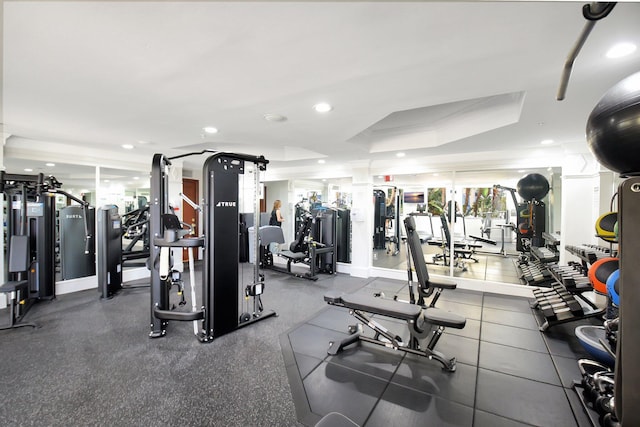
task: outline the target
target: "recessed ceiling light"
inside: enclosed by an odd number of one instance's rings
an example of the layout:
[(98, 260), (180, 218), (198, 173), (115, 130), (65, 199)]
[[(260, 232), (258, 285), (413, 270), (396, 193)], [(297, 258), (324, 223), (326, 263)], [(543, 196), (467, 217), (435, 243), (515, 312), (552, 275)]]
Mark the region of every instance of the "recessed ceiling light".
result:
[(403, 152), (399, 152), (395, 154), (397, 155), (396, 156), (400, 158), (405, 156), (406, 154)]
[(618, 43), (610, 48), (607, 52), (606, 55), (607, 58), (618, 58), (626, 56), (632, 53), (636, 50), (636, 45), (631, 43)]
[(323, 159), (319, 159), (318, 162), (320, 164), (324, 164), (325, 162), (325, 160)]
[(34, 170), (30, 168), (25, 168), (24, 171), (27, 172), (31, 172)]
[(135, 180), (139, 180), (139, 177), (136, 176), (132, 178)]
[(55, 165), (55, 163), (46, 163), (46, 166), (50, 167), (54, 167)]
[(142, 145), (148, 144), (149, 142), (150, 141), (138, 140), (137, 142)]
[(314, 105), (314, 110), (319, 113), (325, 113), (331, 111), (333, 107), (330, 104), (322, 102)]
[(539, 142), (543, 145), (548, 145), (553, 144), (554, 141), (551, 139), (546, 139)]
[(524, 173), (526, 171), (523, 169), (521, 169), (516, 172), (520, 173)]
[(268, 113), (263, 115), (264, 119), (271, 122), (283, 122), (287, 120), (287, 117), (283, 115), (270, 113)]
[(214, 127), (208, 126), (203, 128), (204, 132), (210, 134), (214, 134), (218, 133), (218, 129)]
[(123, 143), (122, 148), (127, 149), (129, 150), (134, 148), (135, 147), (131, 144), (124, 144)]

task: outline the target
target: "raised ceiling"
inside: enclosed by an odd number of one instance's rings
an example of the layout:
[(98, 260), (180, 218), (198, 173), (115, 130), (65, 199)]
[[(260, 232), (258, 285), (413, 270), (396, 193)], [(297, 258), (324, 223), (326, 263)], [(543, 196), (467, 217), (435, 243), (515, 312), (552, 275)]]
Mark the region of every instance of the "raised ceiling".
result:
[[(349, 176), (353, 167), (369, 167), (373, 174), (421, 173), (445, 170), (514, 168), (558, 166), (567, 154), (586, 151), (584, 132), (587, 116), (602, 94), (616, 82), (640, 69), (640, 53), (616, 60), (604, 59), (604, 52), (617, 41), (640, 43), (640, 3), (619, 3), (608, 17), (597, 23), (576, 61), (564, 102), (555, 100), (564, 61), (585, 23), (581, 2), (119, 2), (3, 2), (3, 121), (5, 134), (10, 134), (5, 147), (4, 165), (9, 172), (30, 160), (139, 169), (150, 163), (154, 151), (173, 155), (208, 149), (263, 154), (271, 161), (266, 179), (311, 178)], [(321, 115), (311, 109), (320, 100), (333, 104), (333, 111)], [(283, 122), (266, 121), (265, 113), (286, 116)], [(189, 157), (184, 167), (196, 169), (202, 160)], [(202, 132), (204, 126), (216, 126), (220, 131), (212, 136)], [(540, 147), (543, 139), (554, 139), (554, 145)], [(121, 144), (134, 144), (134, 150), (123, 150)], [(395, 151), (403, 150), (407, 156), (397, 159)]]

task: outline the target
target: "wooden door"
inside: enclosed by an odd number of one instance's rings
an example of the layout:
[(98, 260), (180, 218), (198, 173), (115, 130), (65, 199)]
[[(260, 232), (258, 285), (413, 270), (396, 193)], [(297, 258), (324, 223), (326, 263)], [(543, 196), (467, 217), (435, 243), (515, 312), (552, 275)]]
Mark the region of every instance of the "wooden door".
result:
[[(191, 225), (192, 229), (190, 236), (184, 236), (187, 237), (196, 237), (200, 235), (199, 226), (199, 217), (198, 213), (190, 204), (183, 200), (182, 204), (183, 222)], [(200, 204), (199, 195), (199, 182), (193, 179), (183, 178), (182, 191), (184, 195), (196, 204)], [(184, 262), (188, 262), (188, 248), (183, 248), (183, 255), (182, 257)], [(193, 252), (194, 260), (198, 260), (198, 248), (192, 248)]]

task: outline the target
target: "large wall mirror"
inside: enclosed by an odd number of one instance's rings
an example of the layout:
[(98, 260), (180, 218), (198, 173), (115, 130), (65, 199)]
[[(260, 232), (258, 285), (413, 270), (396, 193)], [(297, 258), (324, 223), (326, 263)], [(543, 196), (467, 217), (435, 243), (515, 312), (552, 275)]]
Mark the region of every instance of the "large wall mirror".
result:
[[(37, 233), (48, 232), (55, 243), (54, 258), (56, 283), (95, 275), (96, 270), (95, 241), (96, 237), (95, 220), (95, 210), (105, 205), (116, 205), (123, 218), (123, 250), (128, 253), (133, 253), (132, 262), (124, 262), (124, 268), (139, 267), (141, 256), (136, 256), (143, 252), (148, 243), (145, 209), (149, 199), (149, 171), (119, 169), (15, 158), (5, 158), (6, 174), (33, 177), (43, 174), (46, 180), (50, 176), (56, 179), (48, 182), (57, 182), (56, 188), (61, 191), (53, 193), (55, 201), (51, 209), (47, 208), (43, 215), (51, 216), (53, 225)], [(11, 189), (8, 197), (4, 197), (3, 208), (6, 216), (19, 206), (11, 198), (21, 199), (21, 195), (11, 196)], [(90, 253), (85, 255), (85, 238), (87, 234), (93, 236), (94, 247)], [(85, 212), (78, 201), (86, 201), (89, 205), (86, 226), (84, 220)], [(9, 225), (5, 222), (4, 227), (5, 244), (12, 231), (8, 229)], [(38, 203), (36, 197), (28, 193), (28, 203)], [(16, 193), (21, 194), (21, 190), (16, 188)]]
[[(540, 201), (544, 204), (545, 232), (556, 236), (560, 230), (561, 168), (524, 170), (460, 171), (435, 174), (419, 174), (373, 177), (373, 192), (381, 197), (375, 215), (383, 217), (372, 234), (372, 267), (406, 271), (406, 251), (403, 240), (404, 234), (403, 219), (410, 215), (414, 217), (422, 242), (422, 246), (430, 271), (434, 274), (515, 284), (521, 284), (516, 266), (519, 254), (515, 229), (524, 221), (516, 206), (524, 200), (515, 190), (522, 178), (530, 174), (539, 174), (547, 180), (550, 189)], [(62, 189), (76, 197), (85, 200), (95, 209), (105, 205), (116, 205), (123, 218), (123, 249), (127, 252), (144, 251), (147, 242), (144, 211), (149, 201), (149, 171), (64, 164), (35, 165), (33, 161), (12, 158), (7, 164), (7, 173), (52, 175), (63, 184)], [(315, 203), (346, 210), (351, 209), (351, 177), (336, 179), (266, 183), (269, 190), (267, 200), (278, 198), (288, 201), (289, 219), (288, 242), (294, 237), (296, 209), (311, 209)], [(468, 242), (471, 253), (467, 258), (452, 256), (454, 242)], [(59, 211), (76, 203), (58, 195), (55, 208)], [(135, 255), (123, 268), (140, 266)], [(64, 280), (61, 270), (57, 268), (57, 280)], [(58, 248), (58, 262), (63, 251)]]
[(521, 284), (517, 261), (523, 250), (518, 243), (517, 226), (529, 226), (530, 220), (519, 207), (526, 202), (517, 191), (518, 183), (530, 174), (541, 175), (547, 182), (550, 188), (538, 202), (543, 207), (544, 225), (538, 215), (537, 229), (544, 227), (544, 233), (557, 237), (559, 232), (560, 212), (561, 168), (545, 168), (543, 169), (517, 170), (469, 171), (434, 174), (421, 174), (387, 177), (376, 177), (374, 181), (374, 198), (378, 193), (383, 199), (385, 208), (376, 209), (376, 215), (372, 267), (406, 270), (406, 249), (403, 243), (405, 232), (402, 221), (409, 215), (414, 217), (430, 272), (441, 275), (513, 284)]

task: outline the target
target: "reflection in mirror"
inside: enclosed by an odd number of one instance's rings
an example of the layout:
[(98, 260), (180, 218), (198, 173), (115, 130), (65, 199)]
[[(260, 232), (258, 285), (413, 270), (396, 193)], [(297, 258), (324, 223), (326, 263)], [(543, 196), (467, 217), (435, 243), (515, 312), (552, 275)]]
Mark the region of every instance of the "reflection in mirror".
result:
[(352, 196), (351, 190), (352, 178), (332, 178), (319, 181), (309, 180), (299, 180), (293, 181), (293, 199), (289, 200), (289, 215), (295, 220), (283, 223), (283, 228), (290, 228), (284, 232), (288, 242), (298, 238), (296, 230), (300, 230), (305, 216), (309, 214), (315, 216), (327, 210), (335, 210), (336, 234), (336, 242), (323, 241), (318, 243), (329, 246), (334, 245), (337, 262), (351, 263), (351, 218)]
[[(85, 247), (89, 241), (89, 249), (95, 248), (95, 209), (106, 204), (117, 204), (121, 215), (134, 210), (149, 197), (149, 171), (129, 171), (63, 163), (54, 163), (35, 160), (5, 157), (5, 176), (16, 175), (32, 176), (36, 178), (42, 173), (46, 180), (57, 183), (51, 186), (52, 202), (50, 209), (28, 211), (27, 218), (33, 216), (34, 221), (47, 222), (41, 221), (38, 212), (51, 212), (52, 226), (32, 228), (23, 232), (34, 233), (32, 241), (40, 240), (53, 242), (53, 247), (39, 255), (32, 251), (33, 256), (53, 258), (41, 261), (41, 265), (52, 265), (53, 281), (50, 277), (41, 279), (50, 283), (96, 275), (95, 252), (91, 250), (87, 251)], [(5, 219), (14, 216), (19, 217), (20, 203), (12, 203), (12, 199), (21, 197), (21, 190), (16, 190), (17, 194), (12, 195), (6, 194), (4, 200)], [(100, 172), (100, 189), (96, 189), (96, 170)], [(86, 217), (81, 202), (87, 202), (90, 208)], [(5, 226), (5, 237), (8, 241), (13, 231)], [(27, 190), (27, 201), (37, 204), (36, 196), (31, 200)], [(145, 244), (142, 239), (134, 245), (139, 248)], [(122, 244), (126, 247), (128, 242), (124, 238)], [(21, 230), (15, 230), (17, 234), (22, 234)], [(86, 235), (92, 236), (87, 241)]]
[[(377, 267), (405, 270), (407, 265), (404, 245), (399, 245), (399, 251), (393, 250), (397, 234), (403, 242), (405, 232), (402, 226), (398, 229), (393, 224), (402, 224), (403, 219), (409, 215), (413, 216), (430, 272), (441, 275), (514, 284), (528, 284), (522, 279), (523, 273), (518, 261), (525, 255), (529, 256), (532, 249), (545, 248), (554, 249), (557, 242), (547, 244), (545, 237), (559, 239), (561, 181), (559, 168), (533, 170), (473, 171), (457, 172), (446, 175), (435, 176), (428, 174), (405, 176), (394, 176), (393, 186), (402, 195), (397, 213), (386, 221), (384, 243), (374, 244), (372, 266)], [(549, 191), (533, 200), (527, 200), (518, 193), (518, 183), (531, 174), (540, 174), (549, 183)], [(388, 183), (379, 179), (374, 188), (382, 190), (389, 187)]]
[[(89, 166), (78, 166), (34, 160), (6, 157), (4, 161), (6, 166), (3, 177), (4, 187), (4, 235), (8, 243), (13, 235), (29, 235), (29, 255), (38, 265), (34, 287), (50, 287), (54, 296), (54, 282), (95, 275), (94, 210), (88, 197), (89, 187), (85, 187), (85, 182), (93, 186), (94, 168)], [(22, 201), (26, 202), (26, 210), (23, 214)]]
[(118, 213), (121, 217), (122, 235), (122, 265), (124, 269), (135, 267), (144, 267), (149, 256), (149, 207), (150, 187), (149, 172), (117, 169), (100, 167), (98, 171), (100, 179), (100, 189), (96, 191), (94, 199), (97, 200), (97, 206), (114, 205), (118, 207)]

